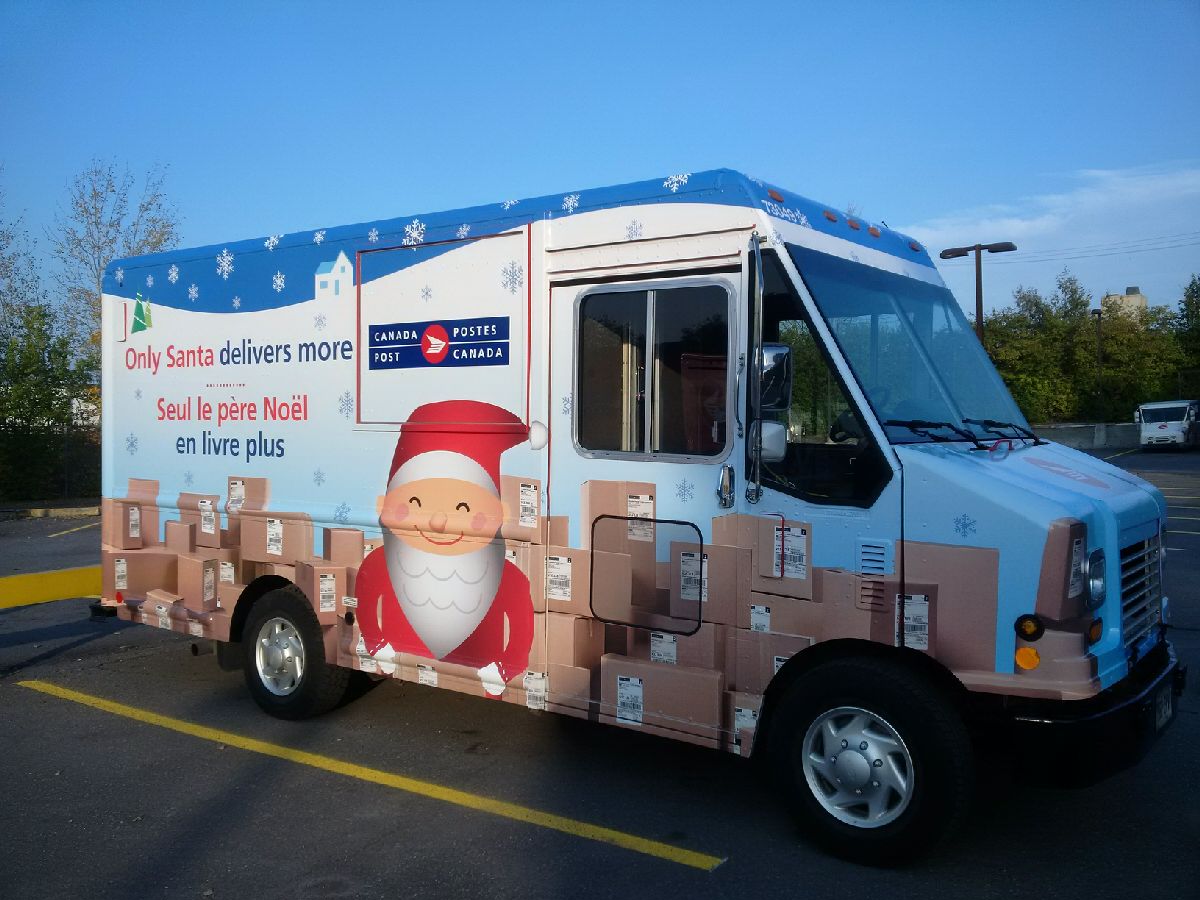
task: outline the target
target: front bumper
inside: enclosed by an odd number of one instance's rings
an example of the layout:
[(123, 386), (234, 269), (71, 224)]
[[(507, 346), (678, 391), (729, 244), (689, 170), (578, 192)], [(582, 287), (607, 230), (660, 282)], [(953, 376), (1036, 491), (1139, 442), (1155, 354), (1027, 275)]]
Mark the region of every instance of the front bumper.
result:
[(1048, 765), (1066, 780), (1091, 783), (1138, 762), (1174, 720), (1186, 681), (1187, 669), (1179, 663), (1171, 644), (1163, 639), (1135, 665), (1127, 677), (1094, 697), (1076, 701), (1048, 701), (1014, 697), (1004, 698), (1002, 716), (1019, 758), (1035, 762), (1042, 771)]

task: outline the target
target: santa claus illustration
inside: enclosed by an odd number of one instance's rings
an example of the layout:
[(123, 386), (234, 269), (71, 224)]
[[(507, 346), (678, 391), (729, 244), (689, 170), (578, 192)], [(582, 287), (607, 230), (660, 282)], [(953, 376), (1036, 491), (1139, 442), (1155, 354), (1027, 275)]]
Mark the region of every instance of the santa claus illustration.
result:
[(402, 427), (391, 465), (386, 495), (379, 501), (383, 545), (366, 556), (355, 584), (360, 606), (358, 622), (367, 650), (373, 655), (401, 652), (476, 668), (488, 695), (501, 696), (507, 682), (526, 670), (533, 637), (534, 617), (528, 578), (505, 558), (505, 543), (498, 533), (507, 511), (500, 498), (499, 479), (501, 453), (524, 442), (529, 432), (519, 418), (502, 408), (476, 401), (442, 401), (417, 407)]

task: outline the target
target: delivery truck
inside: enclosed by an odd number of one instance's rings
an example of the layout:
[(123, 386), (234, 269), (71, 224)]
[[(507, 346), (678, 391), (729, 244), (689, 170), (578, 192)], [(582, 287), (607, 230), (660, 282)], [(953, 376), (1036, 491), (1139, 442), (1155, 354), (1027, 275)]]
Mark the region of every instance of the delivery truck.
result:
[(981, 739), (1034, 748), (1044, 772), (1077, 772), (1097, 761), (1128, 764), (1172, 721), (1184, 676), (1166, 636), (1170, 608), (1162, 590), (1164, 497), (1141, 479), (1033, 434), (921, 243), (874, 222), (726, 169), (339, 227), (324, 227), (112, 262), (105, 274), (103, 300), (103, 600), (123, 618), (211, 642), (268, 714), (297, 719), (333, 708), (359, 683), (391, 678), (701, 745), (769, 763), (806, 833), (830, 851), (875, 861), (907, 858), (955, 827), (967, 806)]
[(1144, 450), (1176, 447), (1182, 449), (1200, 447), (1200, 401), (1191, 400), (1147, 402), (1139, 406), (1134, 412), (1134, 421), (1139, 427), (1139, 446)]

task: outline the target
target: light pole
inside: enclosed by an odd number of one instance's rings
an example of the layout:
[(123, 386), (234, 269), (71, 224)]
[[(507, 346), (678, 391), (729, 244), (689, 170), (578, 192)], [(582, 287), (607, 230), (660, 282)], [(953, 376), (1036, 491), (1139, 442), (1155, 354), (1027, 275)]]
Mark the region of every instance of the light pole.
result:
[(1095, 393), (1097, 418), (1100, 418), (1102, 398), (1102, 308), (1091, 309), (1091, 315), (1095, 318), (1096, 326), (1096, 380)]
[(977, 337), (982, 345), (983, 339), (983, 302), (982, 279), (982, 252), (996, 253), (1013, 251), (1017, 249), (1016, 245), (1011, 242), (1001, 242), (984, 245), (978, 244), (970, 246), (944, 249), (939, 255), (941, 259), (951, 259), (964, 257), (973, 251), (975, 256), (976, 290), (976, 319), (975, 326)]

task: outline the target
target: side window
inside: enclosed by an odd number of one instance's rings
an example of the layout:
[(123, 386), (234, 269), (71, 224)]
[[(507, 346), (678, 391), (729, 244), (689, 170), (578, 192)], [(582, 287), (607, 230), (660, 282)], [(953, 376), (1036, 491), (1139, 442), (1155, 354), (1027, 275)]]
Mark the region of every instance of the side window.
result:
[(763, 309), (763, 340), (790, 346), (794, 372), (790, 408), (776, 417), (787, 429), (787, 451), (783, 461), (762, 464), (765, 484), (812, 503), (869, 506), (890, 478), (890, 468), (850, 399), (839, 376), (825, 352), (798, 297), (774, 255), (764, 254), (765, 286)]
[(729, 292), (718, 284), (637, 291), (602, 292), (585, 295), (580, 304), (576, 415), (577, 438), (581, 448), (591, 451), (657, 455), (716, 456), (724, 450), (728, 441), (727, 408), (729, 369)]

